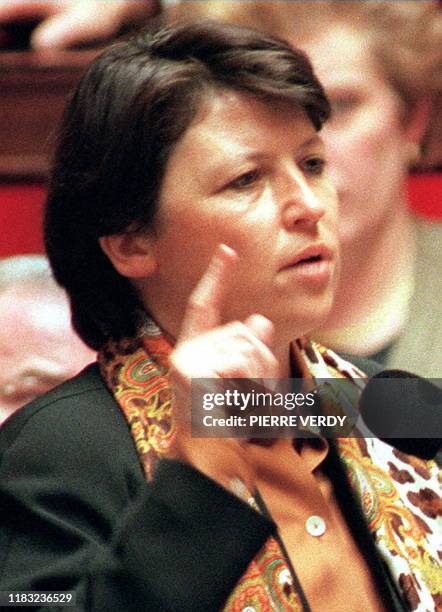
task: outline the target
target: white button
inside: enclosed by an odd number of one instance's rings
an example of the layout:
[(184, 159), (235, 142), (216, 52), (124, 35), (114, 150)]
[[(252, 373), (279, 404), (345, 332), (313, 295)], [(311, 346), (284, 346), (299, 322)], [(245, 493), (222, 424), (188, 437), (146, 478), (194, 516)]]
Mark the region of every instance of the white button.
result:
[(313, 515), (306, 520), (305, 526), (307, 531), (311, 536), (318, 537), (322, 536), (326, 530), (326, 525), (324, 520), (321, 516)]
[(284, 569), (280, 571), (278, 578), (280, 584), (282, 585), (287, 584), (291, 586), (293, 582), (292, 577), (289, 570), (288, 569)]

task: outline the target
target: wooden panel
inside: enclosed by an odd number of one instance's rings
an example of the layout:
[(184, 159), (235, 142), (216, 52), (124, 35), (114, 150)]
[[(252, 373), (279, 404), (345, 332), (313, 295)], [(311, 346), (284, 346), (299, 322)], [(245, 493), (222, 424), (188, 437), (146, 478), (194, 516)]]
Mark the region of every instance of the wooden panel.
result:
[(52, 149), (54, 132), (58, 123), (67, 98), (77, 83), (86, 66), (98, 51), (89, 51), (38, 52), (29, 51), (17, 52), (0, 52), (0, 179), (37, 178), (42, 179), (47, 176), (48, 164)]

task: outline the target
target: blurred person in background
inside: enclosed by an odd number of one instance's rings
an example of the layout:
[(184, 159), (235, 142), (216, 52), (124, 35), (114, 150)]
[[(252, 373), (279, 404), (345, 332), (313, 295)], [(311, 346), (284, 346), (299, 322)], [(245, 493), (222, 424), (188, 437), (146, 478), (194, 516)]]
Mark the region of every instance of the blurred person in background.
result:
[(95, 359), (95, 353), (84, 344), (75, 333), (71, 325), (68, 301), (65, 292), (54, 282), (46, 257), (39, 255), (25, 255), (6, 258), (0, 261), (0, 423), (19, 408), (77, 373), (86, 365)]
[(418, 160), (421, 143), (428, 130), (433, 100), (441, 88), (442, 22), (438, 3), (422, 1), (390, 1), (238, 2), (224, 0), (220, 2), (190, 2), (179, 6), (178, 17), (194, 19), (204, 16), (226, 20), (253, 27), (281, 37), (307, 52), (332, 103), (333, 115), (322, 132), (327, 148), (331, 174), (338, 191), (340, 206), (340, 238), (343, 252), (341, 276), (333, 311), (327, 322), (314, 336), (335, 349), (370, 357), (390, 367), (399, 367), (430, 377), (442, 377), (442, 259), (442, 233), (440, 224), (426, 222), (413, 216), (410, 211), (405, 189), (408, 170)]

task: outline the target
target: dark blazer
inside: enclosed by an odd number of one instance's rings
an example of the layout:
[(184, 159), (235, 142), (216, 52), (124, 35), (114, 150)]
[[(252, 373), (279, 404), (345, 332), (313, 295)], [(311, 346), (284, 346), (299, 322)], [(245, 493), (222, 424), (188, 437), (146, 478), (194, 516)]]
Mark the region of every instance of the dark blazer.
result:
[[(189, 466), (170, 460), (160, 461), (153, 483), (148, 484), (145, 480), (127, 424), (117, 404), (105, 386), (95, 363), (78, 376), (18, 412), (0, 430), (0, 590), (76, 590), (78, 609), (136, 611), (214, 611), (219, 609), (269, 535), (277, 532), (274, 523)], [(403, 609), (377, 556), (361, 514), (348, 498), (345, 502), (354, 534), (368, 558), (384, 600), (395, 610)]]
[(275, 528), (271, 522), (194, 469), (174, 461), (161, 461), (153, 485), (146, 483), (127, 424), (118, 406), (102, 382), (97, 366), (93, 365), (82, 374), (17, 413), (0, 430), (0, 590), (78, 590), (79, 607), (100, 610), (218, 610), (252, 559)]

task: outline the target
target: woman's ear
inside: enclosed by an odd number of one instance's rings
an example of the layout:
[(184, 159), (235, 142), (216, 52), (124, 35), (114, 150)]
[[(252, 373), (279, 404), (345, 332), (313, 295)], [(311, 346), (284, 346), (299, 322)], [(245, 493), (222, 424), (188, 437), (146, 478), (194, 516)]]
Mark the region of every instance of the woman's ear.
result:
[(152, 243), (151, 239), (147, 233), (133, 232), (115, 234), (106, 236), (99, 238), (99, 243), (103, 251), (109, 259), (117, 271), (123, 276), (132, 279), (149, 277), (156, 270), (156, 261), (152, 251)]
[(421, 98), (407, 115), (404, 124), (403, 132), (404, 136), (403, 159), (406, 164), (410, 168), (418, 164), (421, 159), (422, 153), (422, 142), (427, 131), (431, 115), (431, 101), (427, 98)]
[(421, 142), (426, 132), (429, 125), (431, 114), (431, 100), (428, 98), (421, 98), (414, 107), (408, 114), (406, 118), (405, 131), (406, 136), (409, 142), (415, 145), (419, 145)]

